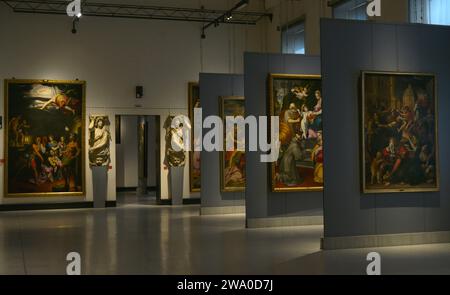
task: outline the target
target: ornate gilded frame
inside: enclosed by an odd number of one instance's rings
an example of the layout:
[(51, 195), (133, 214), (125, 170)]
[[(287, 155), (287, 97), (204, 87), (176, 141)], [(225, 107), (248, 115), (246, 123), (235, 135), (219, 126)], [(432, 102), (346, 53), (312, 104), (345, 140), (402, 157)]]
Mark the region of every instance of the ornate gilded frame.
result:
[[(438, 137), (439, 133), (438, 129), (439, 125), (438, 106), (437, 86), (436, 75), (428, 73), (398, 72), (380, 71), (361, 71), (361, 123), (360, 127), (361, 145), (360, 153), (361, 165), (361, 182), (362, 192), (365, 194), (401, 193), (436, 192), (440, 191), (440, 179), (439, 146), (439, 141)], [(365, 179), (367, 170), (365, 158), (366, 143), (365, 142), (365, 89), (365, 75), (384, 75), (407, 76), (413, 76), (432, 77), (434, 86), (433, 88), (434, 94), (433, 92), (435, 123), (435, 134), (436, 180), (436, 188), (416, 188), (394, 189), (371, 189), (367, 188)]]
[[(194, 184), (193, 175), (193, 169), (194, 151), (193, 153), (194, 147), (194, 136), (193, 131), (192, 129), (191, 136), (191, 141), (192, 145), (191, 152), (189, 152), (189, 182), (190, 192), (192, 193), (196, 193), (201, 191), (201, 187), (199, 188), (195, 188), (193, 182)], [(189, 82), (188, 85), (188, 110), (189, 118), (191, 122), (191, 123), (193, 127), (194, 121), (194, 110), (193, 108), (194, 88), (199, 87), (199, 83), (197, 82)], [(201, 173), (200, 175), (200, 180), (201, 178)]]
[[(224, 180), (225, 158), (225, 153), (226, 152), (222, 151), (218, 154), (220, 154), (220, 180), (221, 192), (245, 192), (246, 188), (244, 187), (225, 187)], [(221, 119), (224, 124), (223, 137), (224, 150), (225, 150), (226, 126), (225, 121), (226, 123), (226, 118), (224, 113), (224, 109), (225, 101), (228, 100), (235, 100), (244, 101), (245, 99), (244, 97), (240, 96), (221, 96), (223, 97), (219, 97), (219, 110)]]
[[(281, 79), (298, 80), (303, 79), (316, 80), (320, 80), (322, 79), (321, 75), (313, 75), (291, 74), (270, 74), (268, 79), (269, 103), (269, 116), (275, 116), (274, 93), (274, 83), (273, 83), (275, 79)], [(306, 187), (284, 188), (276, 188), (276, 181), (273, 180), (276, 174), (276, 164), (275, 162), (270, 165), (269, 181), (271, 185), (272, 192), (278, 193), (285, 192), (319, 192), (323, 191), (323, 186), (313, 187)], [(269, 128), (269, 138), (271, 138), (271, 128)]]
[(81, 177), (82, 185), (81, 183), (82, 192), (64, 192), (50, 193), (52, 192), (44, 193), (31, 193), (9, 194), (8, 189), (8, 166), (9, 128), (5, 128), (4, 152), (5, 156), (4, 177), (4, 198), (27, 198), (50, 197), (85, 197), (86, 193), (86, 180), (85, 176), (86, 166), (86, 150), (85, 148), (86, 144), (85, 140), (86, 132), (86, 107), (85, 103), (86, 99), (86, 81), (72, 80), (44, 80), (22, 79), (4, 79), (4, 96), (5, 118), (5, 122), (9, 122), (8, 106), (9, 100), (9, 84), (63, 84), (82, 85), (82, 112), (81, 119), (83, 124), (82, 129), (81, 148), (82, 154), (81, 159), (82, 163), (81, 167), (82, 173)]

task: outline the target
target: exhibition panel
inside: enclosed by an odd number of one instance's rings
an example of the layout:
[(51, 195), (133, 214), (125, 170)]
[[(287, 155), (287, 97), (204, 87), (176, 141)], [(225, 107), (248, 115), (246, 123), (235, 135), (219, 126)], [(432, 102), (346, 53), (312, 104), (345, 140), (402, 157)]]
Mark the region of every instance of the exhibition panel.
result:
[[(261, 163), (261, 152), (247, 152), (247, 175), (253, 175), (247, 179), (246, 201), (247, 227), (262, 227), (322, 224), (322, 192), (300, 191), (282, 192), (273, 192), (271, 179), (272, 163)], [(281, 74), (314, 76), (315, 82), (308, 87), (316, 87), (320, 81), (320, 58), (316, 56), (246, 53), (244, 58), (245, 70), (245, 80), (246, 116), (270, 116), (270, 98), (274, 96), (269, 93), (269, 83), (272, 74)], [(318, 101), (314, 92), (319, 88), (309, 91), (307, 97), (312, 101), (311, 105), (317, 105)], [(294, 175), (303, 169), (297, 170), (299, 166), (293, 161), (286, 166), (294, 165)], [(309, 84), (301, 82), (293, 86), (304, 87)], [(314, 173), (314, 166), (310, 164), (309, 169), (312, 176)], [(298, 143), (294, 142), (292, 147), (299, 147)], [(286, 97), (290, 98), (290, 93), (286, 93)]]
[(325, 236), (324, 243), (325, 248), (409, 244), (449, 241), (450, 219), (450, 188), (448, 184), (450, 158), (446, 152), (449, 146), (450, 137), (446, 131), (449, 124), (449, 96), (450, 60), (445, 58), (450, 50), (449, 27), (408, 24), (386, 24), (324, 19), (321, 24), (324, 109), (324, 131), (326, 151), (324, 201)]
[[(222, 189), (223, 181), (225, 167), (222, 156), (223, 153), (219, 151), (208, 152), (204, 150), (201, 153), (201, 171), (203, 171), (201, 181), (201, 215), (207, 215), (224, 214), (241, 213), (245, 213), (245, 193), (242, 189), (234, 190)], [(203, 119), (209, 116), (215, 116), (222, 117), (222, 98), (229, 97), (243, 97), (244, 93), (244, 79), (243, 75), (200, 73), (200, 95)], [(243, 173), (239, 172), (240, 167), (245, 164), (245, 159), (241, 160), (234, 166), (236, 175), (241, 179)], [(203, 128), (203, 135), (208, 134), (209, 129)]]

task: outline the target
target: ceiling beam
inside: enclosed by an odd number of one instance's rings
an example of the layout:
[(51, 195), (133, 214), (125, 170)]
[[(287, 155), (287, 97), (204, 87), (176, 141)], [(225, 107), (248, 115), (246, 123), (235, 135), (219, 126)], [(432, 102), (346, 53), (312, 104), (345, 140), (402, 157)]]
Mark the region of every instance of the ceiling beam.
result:
[[(86, 1), (82, 1), (82, 12), (83, 16), (121, 18), (176, 21), (195, 22), (209, 23), (214, 22), (229, 11), (216, 10), (201, 8), (186, 8), (155, 6), (103, 3), (98, 3)], [(13, 10), (15, 13), (24, 13), (47, 14), (66, 15), (66, 9), (69, 2), (57, 0), (0, 0)], [(225, 22), (228, 24), (255, 25), (263, 18), (272, 16), (265, 12), (235, 11), (233, 14), (233, 19)]]

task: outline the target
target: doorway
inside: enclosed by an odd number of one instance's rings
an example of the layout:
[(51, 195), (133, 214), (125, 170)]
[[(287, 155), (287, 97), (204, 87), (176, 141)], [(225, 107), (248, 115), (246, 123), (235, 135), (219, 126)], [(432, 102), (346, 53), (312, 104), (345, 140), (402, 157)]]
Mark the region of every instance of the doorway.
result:
[(116, 179), (117, 201), (118, 206), (134, 204), (147, 205), (155, 205), (159, 203), (160, 195), (160, 116), (123, 115), (116, 115)]

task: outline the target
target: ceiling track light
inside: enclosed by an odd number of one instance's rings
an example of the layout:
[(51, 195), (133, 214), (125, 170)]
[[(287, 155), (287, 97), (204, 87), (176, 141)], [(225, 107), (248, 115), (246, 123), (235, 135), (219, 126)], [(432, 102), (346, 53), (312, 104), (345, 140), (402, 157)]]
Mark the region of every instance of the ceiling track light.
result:
[(233, 18), (233, 14), (230, 12), (228, 12), (225, 17), (226, 22), (227, 21), (231, 21)]
[(201, 34), (202, 39), (206, 39), (205, 30), (212, 26), (217, 27), (218, 27), (220, 23), (232, 23), (233, 17), (233, 12), (238, 11), (244, 8), (249, 4), (250, 0), (241, 0), (232, 8), (222, 15), (217, 18), (213, 21), (203, 26), (202, 31), (202, 36)]
[(81, 15), (82, 17), (81, 13), (77, 15), (73, 18), (72, 27), (72, 34), (77, 34), (77, 26), (76, 28), (77, 23), (80, 21)]

